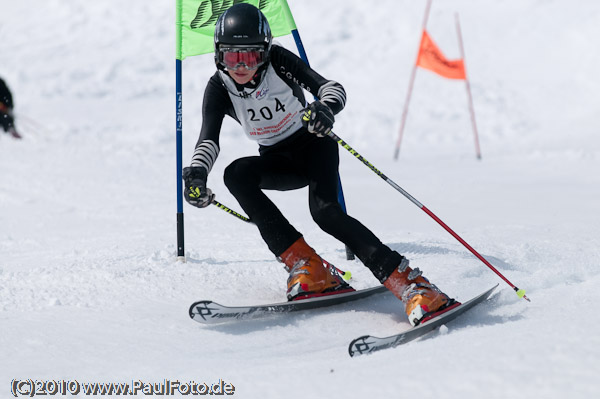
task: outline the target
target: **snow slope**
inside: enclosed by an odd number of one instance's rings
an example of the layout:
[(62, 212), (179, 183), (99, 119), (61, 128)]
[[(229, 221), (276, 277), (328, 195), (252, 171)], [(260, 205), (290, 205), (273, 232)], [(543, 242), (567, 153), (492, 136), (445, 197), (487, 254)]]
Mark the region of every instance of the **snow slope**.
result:
[[(215, 208), (197, 210), (185, 204), (187, 263), (176, 263), (174, 103), (174, 2), (54, 0), (0, 0), (0, 74), (14, 91), (22, 142), (0, 136), (0, 398), (9, 398), (12, 379), (76, 380), (82, 382), (160, 382), (165, 379), (214, 383), (221, 379), (235, 386), (235, 398), (379, 398), (418, 394), (420, 398), (591, 397), (599, 394), (600, 318), (594, 306), (600, 299), (600, 206), (600, 80), (597, 74), (600, 3), (590, 0), (434, 1), (428, 30), (449, 58), (459, 57), (453, 13), (459, 13), (484, 160), (476, 161), (464, 83), (445, 80), (425, 70), (418, 70), (399, 162), (392, 158), (411, 69), (415, 58), (426, 1), (382, 0), (376, 4), (351, 0), (289, 0), (312, 65), (325, 76), (343, 83), (349, 95), (347, 107), (337, 119), (336, 133), (454, 229), (532, 299), (526, 303), (451, 236), (342, 148), (340, 167), (348, 210), (447, 292), (463, 301), (500, 281), (500, 288), (487, 303), (425, 340), (355, 360), (347, 356), (348, 341), (362, 334), (385, 336), (409, 327), (398, 301), (387, 295), (331, 309), (231, 325), (205, 327), (191, 321), (186, 313), (191, 302), (207, 298), (228, 304), (269, 303), (284, 300), (286, 274), (251, 227)], [(318, 229), (309, 216), (305, 191), (269, 194), (317, 251), (340, 268), (351, 270), (358, 289), (378, 283), (358, 261), (347, 261), (341, 244)], [(200, 110), (204, 87), (214, 68), (210, 54), (184, 61), (184, 163), (189, 162), (201, 123)], [(208, 181), (221, 203), (240, 209), (221, 181), (222, 171), (235, 158), (257, 151), (230, 120), (223, 127), (221, 155)], [(291, 38), (277, 39), (293, 49)]]

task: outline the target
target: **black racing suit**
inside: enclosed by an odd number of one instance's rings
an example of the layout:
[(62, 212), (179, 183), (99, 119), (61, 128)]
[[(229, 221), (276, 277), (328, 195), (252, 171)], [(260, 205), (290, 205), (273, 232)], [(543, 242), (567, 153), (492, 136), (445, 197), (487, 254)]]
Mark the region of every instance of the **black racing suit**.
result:
[[(224, 115), (228, 115), (243, 124), (261, 118), (258, 109), (262, 104), (255, 99), (275, 93), (290, 92), (293, 96), (269, 109), (260, 108), (264, 117), (273, 116), (272, 129), (260, 128), (249, 134), (250, 138), (259, 141), (259, 156), (244, 157), (232, 162), (224, 171), (224, 182), (243, 209), (256, 225), (268, 247), (275, 256), (279, 256), (302, 236), (288, 221), (262, 190), (293, 190), (308, 186), (310, 211), (314, 220), (321, 229), (347, 245), (381, 282), (385, 281), (402, 259), (401, 255), (384, 245), (373, 233), (357, 220), (345, 214), (338, 201), (338, 175), (339, 153), (337, 143), (326, 136), (322, 138), (310, 133), (299, 123), (291, 123), (290, 132), (279, 126), (291, 119), (301, 117), (295, 113), (274, 112), (275, 108), (302, 108), (306, 106), (302, 89), (309, 91), (330, 107), (335, 114), (345, 106), (345, 92), (339, 83), (325, 79), (309, 67), (298, 57), (284, 48), (273, 45), (270, 56), (269, 65), (261, 67), (257, 72), (254, 80), (244, 86), (237, 85), (224, 71), (217, 71), (209, 81), (204, 95), (202, 128), (192, 161), (192, 166), (203, 166), (209, 172), (219, 153), (219, 136)], [(251, 105), (245, 110), (245, 100), (252, 98), (247, 104), (258, 104), (253, 111)], [(273, 137), (256, 138), (266, 131)], [(262, 86), (261, 82), (266, 79), (269, 86)], [(284, 118), (277, 124), (277, 117)]]

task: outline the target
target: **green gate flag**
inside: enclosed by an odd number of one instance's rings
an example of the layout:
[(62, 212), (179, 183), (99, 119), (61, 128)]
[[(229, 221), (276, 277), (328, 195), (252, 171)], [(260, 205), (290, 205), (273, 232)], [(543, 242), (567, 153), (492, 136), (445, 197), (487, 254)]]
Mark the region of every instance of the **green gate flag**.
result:
[(296, 28), (292, 15), (286, 0), (176, 0), (176, 56), (177, 60), (183, 60), (187, 57), (214, 52), (214, 30), (218, 17), (231, 6), (240, 3), (249, 3), (260, 9), (265, 15), (271, 28), (273, 36), (281, 36), (289, 34)]

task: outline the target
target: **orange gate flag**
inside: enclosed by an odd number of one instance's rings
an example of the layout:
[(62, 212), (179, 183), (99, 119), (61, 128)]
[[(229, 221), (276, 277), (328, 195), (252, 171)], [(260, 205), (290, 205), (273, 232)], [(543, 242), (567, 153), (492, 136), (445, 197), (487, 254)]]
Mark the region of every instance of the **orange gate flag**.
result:
[(466, 74), (463, 59), (453, 60), (448, 60), (444, 55), (439, 48), (433, 41), (425, 29), (423, 32), (418, 55), (416, 65), (434, 72), (443, 77), (450, 79), (466, 80)]

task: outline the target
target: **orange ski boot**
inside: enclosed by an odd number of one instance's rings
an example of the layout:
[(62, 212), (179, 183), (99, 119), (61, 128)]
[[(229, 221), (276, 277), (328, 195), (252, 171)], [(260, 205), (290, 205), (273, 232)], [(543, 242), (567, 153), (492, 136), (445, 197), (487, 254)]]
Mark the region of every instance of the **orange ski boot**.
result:
[(350, 288), (337, 273), (332, 267), (325, 267), (322, 259), (301, 237), (278, 257), (286, 266), (286, 270), (290, 273), (287, 283), (287, 296), (289, 301), (297, 299), (301, 296), (337, 291), (346, 288)]
[(403, 258), (399, 266), (388, 278), (383, 284), (389, 290), (405, 304), (405, 310), (411, 325), (416, 326), (424, 319), (429, 316), (448, 307), (458, 303), (453, 299), (450, 298), (422, 276), (419, 268), (410, 269), (408, 259)]

